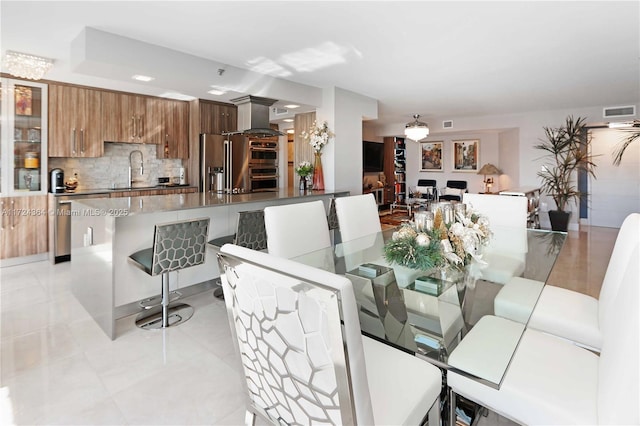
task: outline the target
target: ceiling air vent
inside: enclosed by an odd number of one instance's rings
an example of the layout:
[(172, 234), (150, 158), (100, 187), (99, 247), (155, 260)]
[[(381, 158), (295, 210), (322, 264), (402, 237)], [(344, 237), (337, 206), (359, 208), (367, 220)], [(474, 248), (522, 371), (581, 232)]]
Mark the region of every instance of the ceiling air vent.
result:
[(451, 120), (445, 120), (442, 125), (443, 129), (452, 129), (453, 127), (453, 121)]
[(274, 115), (278, 116), (279, 115), (285, 115), (289, 113), (288, 109), (285, 108), (273, 107), (272, 110), (274, 114)]
[(631, 106), (626, 106), (608, 107), (603, 109), (603, 118), (614, 118), (621, 117), (636, 116), (636, 105), (629, 105)]

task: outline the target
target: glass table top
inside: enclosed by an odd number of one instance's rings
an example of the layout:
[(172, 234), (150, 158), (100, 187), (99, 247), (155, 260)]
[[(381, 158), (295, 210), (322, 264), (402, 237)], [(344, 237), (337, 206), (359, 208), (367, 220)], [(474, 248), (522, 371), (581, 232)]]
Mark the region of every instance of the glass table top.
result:
[(500, 350), (511, 351), (504, 359), (509, 360), (514, 353), (525, 326), (565, 240), (567, 234), (536, 229), (517, 229), (492, 226), (493, 237), (484, 251), (481, 264), (475, 264), (473, 268), (422, 271), (387, 263), (384, 257), (384, 243), (393, 236), (394, 229), (337, 244), (330, 248), (305, 254), (292, 260), (344, 275), (352, 282), (356, 298), (361, 328), (364, 334), (424, 358), (442, 368), (455, 370), (498, 388), (508, 363), (489, 374), (484, 375), (475, 371), (465, 371), (465, 366), (449, 364), (449, 356), (479, 320), (484, 315), (494, 315), (494, 299), (513, 275), (540, 283), (531, 294), (532, 303), (519, 308), (522, 333), (504, 338), (514, 340), (500, 343)]

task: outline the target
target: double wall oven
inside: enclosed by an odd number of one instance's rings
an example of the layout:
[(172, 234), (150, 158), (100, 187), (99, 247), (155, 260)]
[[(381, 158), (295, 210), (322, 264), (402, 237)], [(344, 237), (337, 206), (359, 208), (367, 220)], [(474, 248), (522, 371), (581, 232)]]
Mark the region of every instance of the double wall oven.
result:
[(249, 174), (249, 191), (254, 192), (275, 191), (278, 187), (278, 142), (271, 140), (249, 139), (249, 158), (248, 162)]

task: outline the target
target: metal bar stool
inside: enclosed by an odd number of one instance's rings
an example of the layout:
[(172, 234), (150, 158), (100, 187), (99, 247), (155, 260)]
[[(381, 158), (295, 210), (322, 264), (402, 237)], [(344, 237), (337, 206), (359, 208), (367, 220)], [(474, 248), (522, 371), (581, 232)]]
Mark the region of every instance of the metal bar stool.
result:
[[(149, 311), (140, 314), (136, 319), (136, 326), (145, 329), (159, 329), (174, 326), (186, 321), (193, 315), (193, 307), (183, 303), (172, 303), (179, 298), (179, 293), (175, 293), (178, 297), (172, 299), (169, 290), (169, 272), (175, 271), (202, 264), (205, 260), (206, 247), (209, 223), (209, 218), (199, 218), (197, 219), (159, 224), (155, 226), (153, 247), (139, 251), (129, 256), (130, 261), (136, 266), (151, 276), (162, 274), (162, 282), (161, 297), (147, 299), (140, 304)], [(159, 303), (151, 303), (155, 298)]]
[[(267, 250), (267, 238), (264, 221), (264, 210), (254, 210), (252, 211), (242, 211), (238, 213), (238, 220), (235, 234), (216, 238), (209, 241), (208, 245), (213, 248), (218, 252), (223, 245), (228, 243), (237, 245), (254, 250)], [(217, 280), (218, 287), (214, 289), (213, 295), (216, 297), (223, 297), (221, 282)]]

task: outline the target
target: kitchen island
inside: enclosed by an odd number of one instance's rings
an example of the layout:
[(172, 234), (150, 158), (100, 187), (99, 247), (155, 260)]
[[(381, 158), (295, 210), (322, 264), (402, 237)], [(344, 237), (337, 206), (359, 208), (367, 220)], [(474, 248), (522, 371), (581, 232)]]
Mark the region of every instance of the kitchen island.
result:
[[(111, 339), (116, 337), (115, 320), (141, 311), (138, 301), (160, 294), (160, 276), (151, 277), (132, 264), (127, 258), (133, 253), (152, 246), (155, 224), (206, 217), (210, 218), (209, 239), (234, 234), (238, 212), (262, 209), (267, 206), (322, 200), (328, 212), (330, 198), (349, 195), (349, 191), (310, 191), (303, 193), (297, 190), (281, 190), (277, 192), (266, 192), (239, 194), (200, 193), (112, 198), (100, 198), (72, 200), (71, 211), (71, 247), (72, 293)], [(170, 273), (170, 289), (180, 291), (184, 297), (211, 289), (215, 286), (215, 280), (220, 276), (214, 252), (209, 250), (205, 264)], [(214, 297), (208, 291), (202, 297)]]

